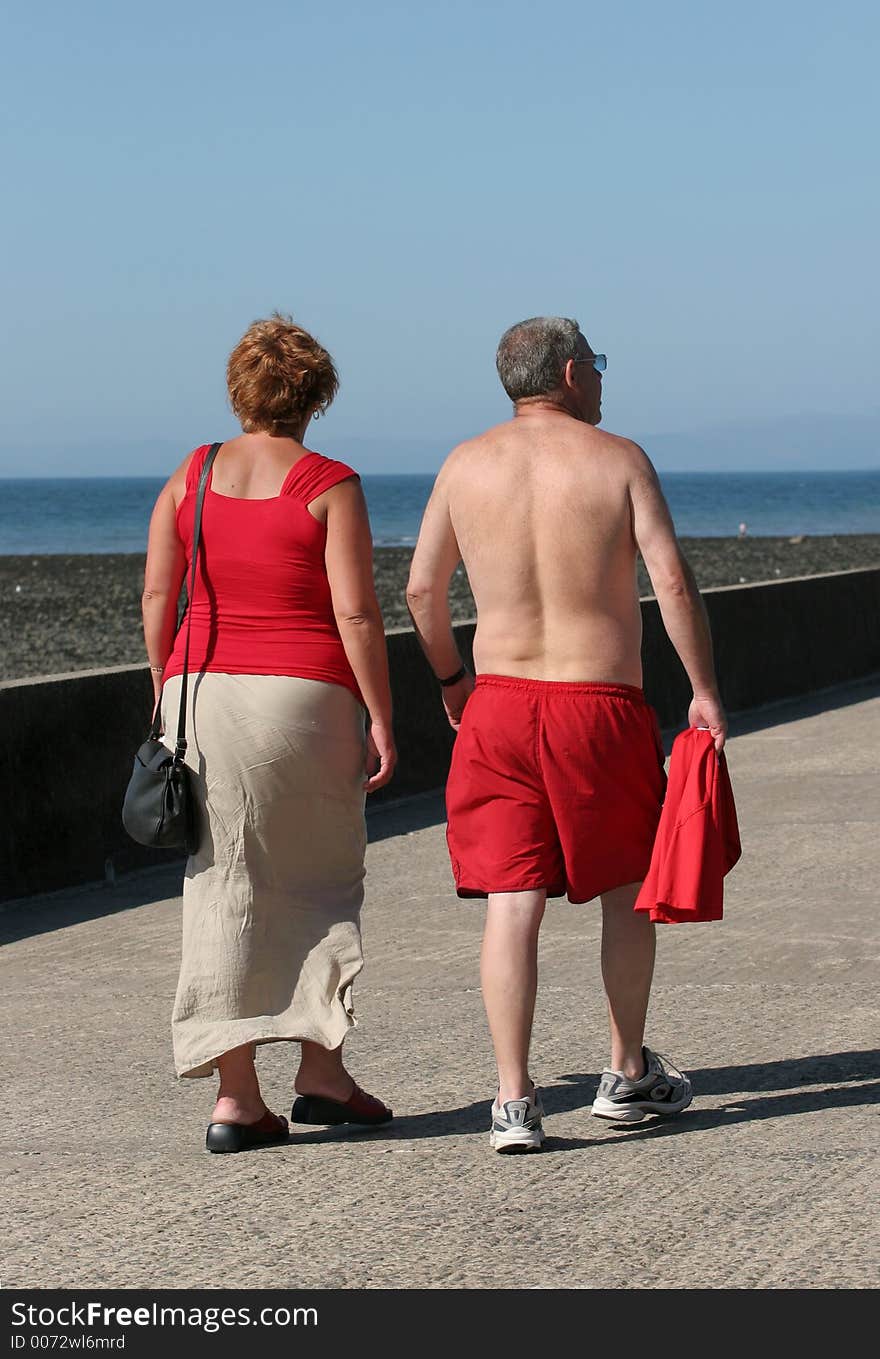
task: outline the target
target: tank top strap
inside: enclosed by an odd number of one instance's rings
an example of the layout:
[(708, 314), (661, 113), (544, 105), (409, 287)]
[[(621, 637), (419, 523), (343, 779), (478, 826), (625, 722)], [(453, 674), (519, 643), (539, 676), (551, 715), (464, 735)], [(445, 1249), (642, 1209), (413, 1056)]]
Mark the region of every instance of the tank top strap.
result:
[(186, 493), (196, 495), (199, 480), (206, 457), (212, 445), (206, 444), (195, 449), (187, 469), (186, 480)]
[(309, 452), (292, 467), (282, 487), (280, 495), (291, 496), (307, 504), (339, 482), (353, 476), (358, 476), (357, 472), (346, 464), (326, 457), (317, 453)]

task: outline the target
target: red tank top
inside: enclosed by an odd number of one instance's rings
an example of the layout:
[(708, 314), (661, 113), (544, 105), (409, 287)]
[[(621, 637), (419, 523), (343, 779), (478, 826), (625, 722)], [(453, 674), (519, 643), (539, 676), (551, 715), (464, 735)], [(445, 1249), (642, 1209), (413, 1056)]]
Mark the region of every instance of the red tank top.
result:
[[(291, 468), (277, 497), (251, 500), (226, 496), (212, 491), (212, 467), (204, 497), (200, 547), (193, 595), (189, 670), (243, 674), (290, 675), (345, 685), (363, 702), (335, 621), (324, 557), (327, 528), (310, 514), (306, 505), (335, 484), (358, 474), (346, 464), (309, 452)], [(186, 493), (177, 511), (178, 532), (187, 552), (187, 584), (191, 560), (196, 495), (200, 474), (210, 446), (197, 448), (187, 471)], [(164, 678), (182, 673), (187, 623), (179, 629)]]

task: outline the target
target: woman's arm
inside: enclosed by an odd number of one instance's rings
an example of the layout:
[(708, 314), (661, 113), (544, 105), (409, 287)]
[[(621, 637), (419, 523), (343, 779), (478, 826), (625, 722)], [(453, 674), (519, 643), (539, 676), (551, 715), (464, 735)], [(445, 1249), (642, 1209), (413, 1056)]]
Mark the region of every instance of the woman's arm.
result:
[(319, 496), (319, 513), (325, 509), (327, 533), (325, 559), (335, 617), (345, 651), (369, 713), (371, 754), (378, 757), (380, 767), (365, 783), (368, 792), (381, 787), (391, 778), (396, 761), (392, 724), (392, 710), (387, 651), (383, 622), (375, 592), (372, 558), (372, 542), (366, 502), (358, 478), (349, 478)]
[(168, 481), (158, 497), (151, 517), (142, 601), (142, 615), (146, 648), (152, 676), (155, 702), (161, 693), (164, 668), (172, 649), (177, 626), (177, 607), (186, 567), (185, 549), (177, 530), (176, 513), (186, 489), (186, 470), (191, 458), (187, 458)]

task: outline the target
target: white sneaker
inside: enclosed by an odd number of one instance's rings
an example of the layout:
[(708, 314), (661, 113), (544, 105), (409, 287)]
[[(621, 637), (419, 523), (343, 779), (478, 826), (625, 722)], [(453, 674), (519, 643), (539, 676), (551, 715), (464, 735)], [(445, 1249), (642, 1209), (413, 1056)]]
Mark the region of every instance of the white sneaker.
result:
[(619, 1123), (639, 1122), (649, 1114), (664, 1115), (676, 1114), (689, 1106), (693, 1098), (692, 1086), (687, 1076), (676, 1068), (668, 1059), (644, 1046), (643, 1051), (646, 1063), (646, 1074), (637, 1081), (630, 1080), (621, 1072), (608, 1069), (603, 1071), (591, 1111), (593, 1115)]
[(545, 1139), (542, 1122), (544, 1112), (538, 1090), (534, 1087), (532, 1096), (508, 1101), (501, 1105), (495, 1100), (491, 1109), (492, 1124), (490, 1134), (490, 1145), (496, 1152), (524, 1152), (539, 1151)]

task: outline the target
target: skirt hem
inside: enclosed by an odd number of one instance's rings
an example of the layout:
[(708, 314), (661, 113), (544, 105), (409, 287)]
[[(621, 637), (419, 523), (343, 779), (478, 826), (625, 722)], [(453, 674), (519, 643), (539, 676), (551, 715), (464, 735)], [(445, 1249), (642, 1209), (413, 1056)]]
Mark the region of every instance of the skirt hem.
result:
[[(326, 1036), (303, 1031), (298, 1033), (268, 1033), (263, 1031), (258, 1034), (249, 1034), (234, 1043), (234, 1047), (249, 1045), (259, 1046), (279, 1042), (313, 1042), (331, 1051), (340, 1045), (351, 1030), (358, 1027), (358, 1020), (352, 1015), (341, 1036), (334, 1041), (327, 1041)], [(219, 1057), (232, 1048), (224, 1048), (200, 1060), (188, 1062), (184, 1067), (176, 1069), (177, 1079), (191, 1079), (208, 1078), (214, 1074)]]

